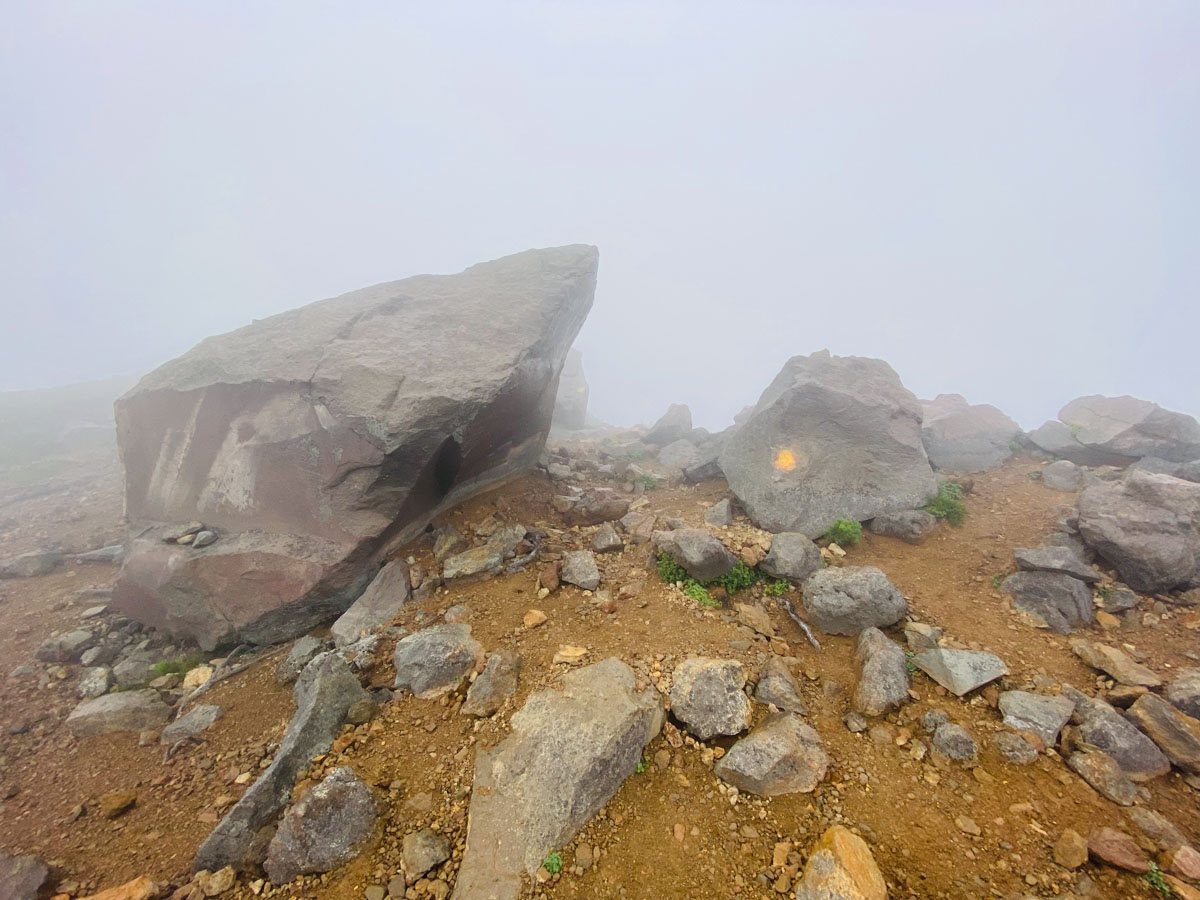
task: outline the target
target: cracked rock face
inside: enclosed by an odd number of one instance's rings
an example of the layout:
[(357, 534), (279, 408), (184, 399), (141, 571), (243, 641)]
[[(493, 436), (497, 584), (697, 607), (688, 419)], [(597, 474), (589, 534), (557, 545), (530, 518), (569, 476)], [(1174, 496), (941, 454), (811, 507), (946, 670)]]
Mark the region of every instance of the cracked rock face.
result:
[[(132, 617), (211, 647), (238, 641), (269, 643), (293, 637), (344, 612), (371, 580), (388, 548), (407, 542), (440, 511), (535, 465), (550, 425), (560, 370), (593, 301), (597, 264), (595, 247), (576, 245), (516, 254), (449, 276), (421, 276), (375, 286), (308, 305), (209, 339), (148, 375), (116, 403), (118, 440), (126, 477), (126, 508), (130, 524), (129, 552), (114, 594), (114, 605)], [(201, 521), (220, 538), (199, 549), (162, 541), (183, 522)]]

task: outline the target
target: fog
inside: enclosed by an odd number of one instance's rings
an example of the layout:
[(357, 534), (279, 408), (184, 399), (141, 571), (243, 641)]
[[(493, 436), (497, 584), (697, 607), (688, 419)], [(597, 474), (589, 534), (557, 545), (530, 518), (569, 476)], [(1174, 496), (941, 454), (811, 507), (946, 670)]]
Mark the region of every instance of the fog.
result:
[(886, 358), (919, 397), (945, 391), (996, 404), (1026, 426), (1036, 426), (1080, 393), (1130, 393), (1200, 414), (1200, 253), (1200, 8), (1194, 2), (673, 4), (110, 3), (7, 3), (0, 53), (0, 269), (4, 274), (0, 389), (23, 389), (148, 370), (207, 336), (309, 301), (419, 272), (448, 272), (521, 249), (577, 242), (598, 244), (602, 258), (596, 304), (580, 338), (596, 416), (615, 423), (652, 422), (673, 400), (691, 404), (697, 424), (719, 429), (759, 394), (789, 356), (820, 350)]

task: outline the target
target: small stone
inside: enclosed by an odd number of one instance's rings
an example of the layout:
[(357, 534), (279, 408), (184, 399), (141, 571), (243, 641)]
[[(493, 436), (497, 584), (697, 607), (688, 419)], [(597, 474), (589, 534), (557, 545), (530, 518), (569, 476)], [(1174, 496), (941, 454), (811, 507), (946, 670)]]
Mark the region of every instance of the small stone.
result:
[(136, 804), (137, 797), (136, 793), (125, 791), (115, 791), (101, 795), (98, 799), (99, 810), (106, 819), (114, 819), (125, 813)]
[(934, 748), (951, 759), (962, 761), (974, 759), (977, 753), (976, 743), (969, 733), (962, 727), (953, 723), (947, 722), (940, 725), (935, 732), (932, 739)]
[(536, 609), (530, 609), (525, 614), (523, 620), (524, 627), (528, 629), (533, 629), (543, 624), (547, 621), (548, 617), (543, 611)]
[(560, 645), (552, 660), (553, 664), (579, 665), (586, 657), (588, 653), (586, 648), (574, 645)]
[(195, 880), (204, 896), (209, 898), (217, 896), (226, 892), (234, 886), (236, 879), (236, 875), (232, 866), (227, 866), (216, 872), (210, 872), (204, 869), (196, 873)]
[(1070, 870), (1077, 869), (1086, 863), (1089, 855), (1088, 843), (1082, 836), (1073, 830), (1067, 828), (1053, 846), (1053, 858), (1058, 865)]
[(1133, 839), (1126, 833), (1112, 828), (1102, 827), (1092, 832), (1088, 839), (1088, 848), (1091, 855), (1113, 866), (1137, 873), (1149, 872), (1149, 861)]
[(448, 839), (429, 828), (424, 828), (405, 836), (402, 851), (402, 861), (406, 882), (411, 885), (435, 867), (449, 859), (451, 847)]
[(970, 817), (960, 815), (954, 819), (955, 824), (963, 833), (974, 836), (979, 836), (982, 832), (977, 823)]

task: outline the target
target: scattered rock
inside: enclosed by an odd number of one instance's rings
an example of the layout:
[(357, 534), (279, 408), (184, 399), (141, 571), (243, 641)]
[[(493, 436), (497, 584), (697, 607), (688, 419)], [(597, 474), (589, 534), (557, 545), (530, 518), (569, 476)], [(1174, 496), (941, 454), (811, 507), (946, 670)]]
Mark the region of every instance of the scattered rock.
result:
[(92, 699), (102, 696), (108, 692), (112, 685), (111, 670), (105, 666), (100, 666), (83, 669), (78, 687), (78, 693), (81, 698)]
[(312, 636), (305, 636), (298, 639), (293, 645), (287, 656), (276, 670), (276, 680), (282, 685), (287, 685), (295, 682), (305, 667), (317, 656), (329, 650), (329, 644)]
[(1019, 765), (1027, 765), (1032, 763), (1037, 759), (1038, 751), (1031, 744), (1018, 734), (1007, 732), (1002, 732), (992, 736), (993, 743), (998, 753), (1008, 762)]
[(221, 716), (223, 712), (222, 707), (215, 705), (197, 705), (163, 729), (160, 739), (161, 744), (169, 746), (182, 739), (197, 736), (212, 726)]
[(202, 686), (211, 679), (215, 671), (212, 666), (200, 665), (189, 669), (182, 679), (181, 686), (185, 692), (191, 692)]
[(700, 460), (700, 454), (697, 448), (690, 440), (680, 439), (669, 444), (662, 448), (657, 458), (658, 463), (668, 469), (684, 470), (697, 464)]
[(1079, 490), (1083, 485), (1083, 472), (1075, 463), (1064, 459), (1050, 463), (1041, 470), (1043, 484), (1055, 490), (1073, 492)]
[(545, 623), (548, 619), (547, 615), (541, 610), (533, 609), (529, 609), (525, 614), (523, 618), (523, 624), (525, 628), (530, 629), (535, 628)]
[(938, 647), (943, 634), (942, 628), (919, 622), (906, 622), (904, 626), (904, 634), (909, 650), (914, 653), (924, 650), (934, 649)]
[(572, 525), (591, 526), (622, 519), (629, 511), (630, 501), (625, 499), (609, 497), (607, 498), (585, 499), (571, 508), (566, 515), (567, 522)]
[(691, 577), (702, 583), (708, 583), (726, 574), (733, 569), (738, 560), (715, 535), (704, 529), (681, 528), (676, 530), (654, 532), (652, 539), (655, 549), (666, 553), (688, 572)]
[(1067, 765), (1104, 797), (1112, 802), (1122, 806), (1132, 806), (1137, 800), (1137, 787), (1124, 773), (1114, 759), (1103, 751), (1094, 749), (1077, 751), (1067, 757)]
[(583, 550), (565, 552), (563, 557), (561, 571), (561, 577), (563, 582), (576, 585), (584, 590), (596, 590), (600, 583), (600, 576), (594, 555), (591, 551)]
[(121, 885), (87, 896), (81, 900), (151, 900), (163, 894), (163, 886), (154, 882), (146, 876), (141, 876)]
[(937, 751), (954, 760), (964, 761), (974, 759), (977, 754), (977, 748), (974, 740), (966, 730), (957, 724), (946, 722), (938, 726), (933, 736), (932, 741), (933, 746)]
[(1068, 547), (1051, 545), (1032, 549), (1020, 548), (1013, 551), (1014, 558), (1021, 571), (1042, 571), (1067, 575), (1089, 584), (1099, 581), (1099, 574)]
[(351, 644), (392, 622), (410, 598), (410, 575), (408, 566), (401, 560), (396, 559), (389, 562), (382, 567), (363, 593), (333, 624), (330, 630), (336, 647), (342, 647)]
[(1000, 658), (991, 653), (982, 651), (947, 649), (937, 649), (920, 652), (913, 657), (914, 664), (939, 684), (957, 696), (962, 696), (1009, 673), (1007, 667)]
[(874, 567), (823, 568), (808, 578), (803, 585), (803, 603), (812, 624), (825, 633), (834, 634), (855, 635), (870, 627), (887, 627), (899, 621), (907, 613), (907, 604), (903, 596), (888, 580), (882, 571)]
[(733, 520), (732, 506), (730, 500), (727, 498), (719, 501), (709, 508), (705, 514), (705, 522), (716, 527), (724, 527), (732, 524)]
[(1174, 679), (1167, 686), (1165, 692), (1166, 699), (1188, 716), (1200, 719), (1200, 669), (1196, 668), (1179, 669)]
[(39, 661), (65, 664), (79, 661), (82, 654), (96, 643), (96, 636), (90, 631), (80, 629), (45, 639), (35, 652), (35, 656)]
[(273, 884), (286, 884), (302, 874), (327, 872), (352, 860), (374, 828), (377, 813), (375, 799), (370, 787), (360, 780), (350, 767), (338, 767), (307, 793), (284, 814), (269, 846), (264, 869)]
[(1093, 620), (1092, 592), (1082, 581), (1068, 575), (1042, 571), (1021, 571), (1007, 577), (1001, 584), (1001, 590), (1012, 596), (1014, 607), (1030, 616), (1036, 622), (1060, 634), (1071, 634), (1075, 629), (1090, 625)]
[(454, 689), (470, 672), (483, 665), (483, 649), (481, 644), (472, 638), (470, 625), (442, 624), (423, 629), (402, 639), (396, 645), (394, 657), (396, 676), (394, 688), (410, 691), (420, 699), (435, 698)]
[(872, 533), (900, 539), (910, 543), (918, 543), (937, 526), (938, 518), (923, 510), (908, 510), (899, 512), (879, 514), (868, 523), (868, 528)]
[(1151, 688), (1161, 686), (1162, 681), (1154, 672), (1133, 660), (1120, 650), (1101, 643), (1082, 640), (1073, 640), (1070, 645), (1074, 653), (1088, 665), (1106, 673), (1121, 684), (1147, 687)]
[(1147, 693), (1138, 699), (1128, 710), (1128, 717), (1152, 739), (1175, 766), (1188, 774), (1200, 774), (1200, 721), (1185, 714), (1155, 694)]
[(451, 846), (448, 839), (429, 828), (424, 828), (405, 836), (402, 848), (402, 862), (406, 883), (411, 885), (431, 870), (451, 857)]
[(1063, 693), (1076, 703), (1074, 718), (1078, 725), (1078, 733), (1081, 741), (1110, 755), (1128, 777), (1136, 781), (1145, 781), (1167, 773), (1170, 769), (1170, 762), (1155, 743), (1110, 705), (1102, 700), (1088, 697), (1068, 686)]
[(68, 730), (77, 737), (86, 737), (113, 732), (128, 731), (135, 732), (159, 728), (169, 720), (170, 708), (162, 702), (157, 691), (147, 689), (113, 693), (82, 702), (68, 715), (65, 723)]
[(835, 825), (826, 831), (812, 849), (800, 881), (796, 887), (795, 900), (888, 900), (887, 883), (875, 862), (868, 846), (863, 840), (844, 826)]
[(761, 796), (773, 796), (789, 793), (810, 793), (825, 776), (829, 762), (819, 735), (813, 728), (791, 713), (772, 712), (746, 737), (738, 741), (714, 766), (714, 774), (741, 790)]
[(807, 708), (800, 694), (799, 684), (786, 663), (779, 656), (770, 656), (761, 670), (755, 692), (755, 698), (763, 703), (772, 705), (781, 710), (803, 716), (807, 714)]
[(202, 870), (195, 873), (195, 881), (204, 897), (210, 898), (218, 896), (232, 889), (236, 881), (236, 874), (232, 866), (227, 866), (215, 871)]
[(802, 582), (823, 568), (823, 561), (818, 546), (804, 534), (793, 532), (783, 532), (773, 536), (769, 551), (758, 567), (763, 571), (774, 578), (786, 578), (793, 581)]
[(11, 855), (0, 851), (0, 896), (6, 900), (36, 900), (42, 887), (49, 875), (48, 867), (37, 857), (30, 855)]
[[(498, 573), (505, 562), (514, 556), (517, 547), (525, 537), (527, 532), (523, 525), (502, 526), (490, 534), (486, 542), (482, 545), (448, 557), (443, 563), (443, 577), (447, 580), (467, 578), (477, 578)], [(380, 603), (385, 604), (381, 597)]]
[(858, 640), (856, 659), (860, 668), (860, 675), (853, 699), (854, 710), (868, 716), (880, 716), (898, 707), (908, 700), (909, 680), (906, 655), (903, 649), (875, 627), (864, 629)]
[(461, 709), (462, 713), (478, 717), (489, 717), (498, 711), (506, 699), (514, 694), (517, 688), (522, 662), (521, 655), (514, 650), (502, 649), (488, 654), (487, 662), (483, 671), (471, 686)]
[(1088, 848), (1091, 855), (1113, 866), (1137, 873), (1149, 872), (1149, 861), (1133, 839), (1126, 833), (1112, 828), (1102, 827), (1093, 831), (1088, 837)]
[(747, 676), (741, 663), (736, 661), (696, 657), (684, 661), (675, 668), (670, 696), (672, 713), (697, 739), (706, 740), (714, 736), (738, 734), (748, 726), (751, 704), (744, 692)]
[(127, 791), (113, 791), (102, 795), (98, 798), (97, 805), (102, 816), (107, 819), (115, 819), (131, 809), (136, 804), (137, 798), (136, 793)]
[(1007, 691), (1000, 694), (999, 708), (1004, 717), (1003, 724), (1017, 731), (1033, 731), (1049, 748), (1054, 746), (1062, 729), (1070, 719), (1074, 711), (1075, 703), (1065, 696), (1036, 694), (1022, 691)]
[(1078, 869), (1087, 862), (1089, 850), (1087, 841), (1079, 834), (1071, 829), (1066, 829), (1055, 843), (1053, 849), (1053, 857), (1056, 864), (1070, 870)]
[(623, 541), (611, 523), (603, 523), (593, 537), (592, 548), (595, 553), (609, 553), (618, 552), (624, 548)]
[(61, 554), (51, 551), (32, 551), (0, 561), (0, 578), (24, 578), (37, 577), (50, 574), (63, 562)]

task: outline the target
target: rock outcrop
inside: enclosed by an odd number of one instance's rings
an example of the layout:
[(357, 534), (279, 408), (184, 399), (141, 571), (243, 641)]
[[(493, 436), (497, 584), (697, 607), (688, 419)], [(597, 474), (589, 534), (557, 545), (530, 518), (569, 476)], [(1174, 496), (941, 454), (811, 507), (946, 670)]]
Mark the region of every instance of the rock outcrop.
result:
[(821, 535), (840, 517), (862, 522), (882, 513), (920, 508), (938, 488), (921, 439), (922, 407), (885, 361), (856, 357), (834, 357), (824, 352), (790, 359), (764, 393), (748, 419), (726, 439), (719, 461), (733, 492), (753, 522), (764, 530)]
[[(517, 254), (449, 276), (421, 276), (364, 289), (268, 318), (203, 343), (148, 375), (117, 403), (118, 436), (124, 469), (131, 547), (114, 594), (114, 605), (140, 621), (195, 640), (207, 649), (239, 640), (262, 644), (292, 637), (343, 612), (371, 580), (388, 550), (407, 542), (439, 512), (536, 464), (548, 430), (564, 358), (592, 303), (598, 261), (595, 247), (579, 245)], [(202, 522), (215, 541), (203, 548), (165, 541), (180, 522)]]
[(972, 405), (958, 394), (941, 394), (932, 401), (923, 403), (922, 439), (931, 464), (937, 469), (952, 472), (976, 472), (996, 468), (1012, 455), (1014, 442), (1022, 432), (1018, 424), (994, 406), (983, 404)]

